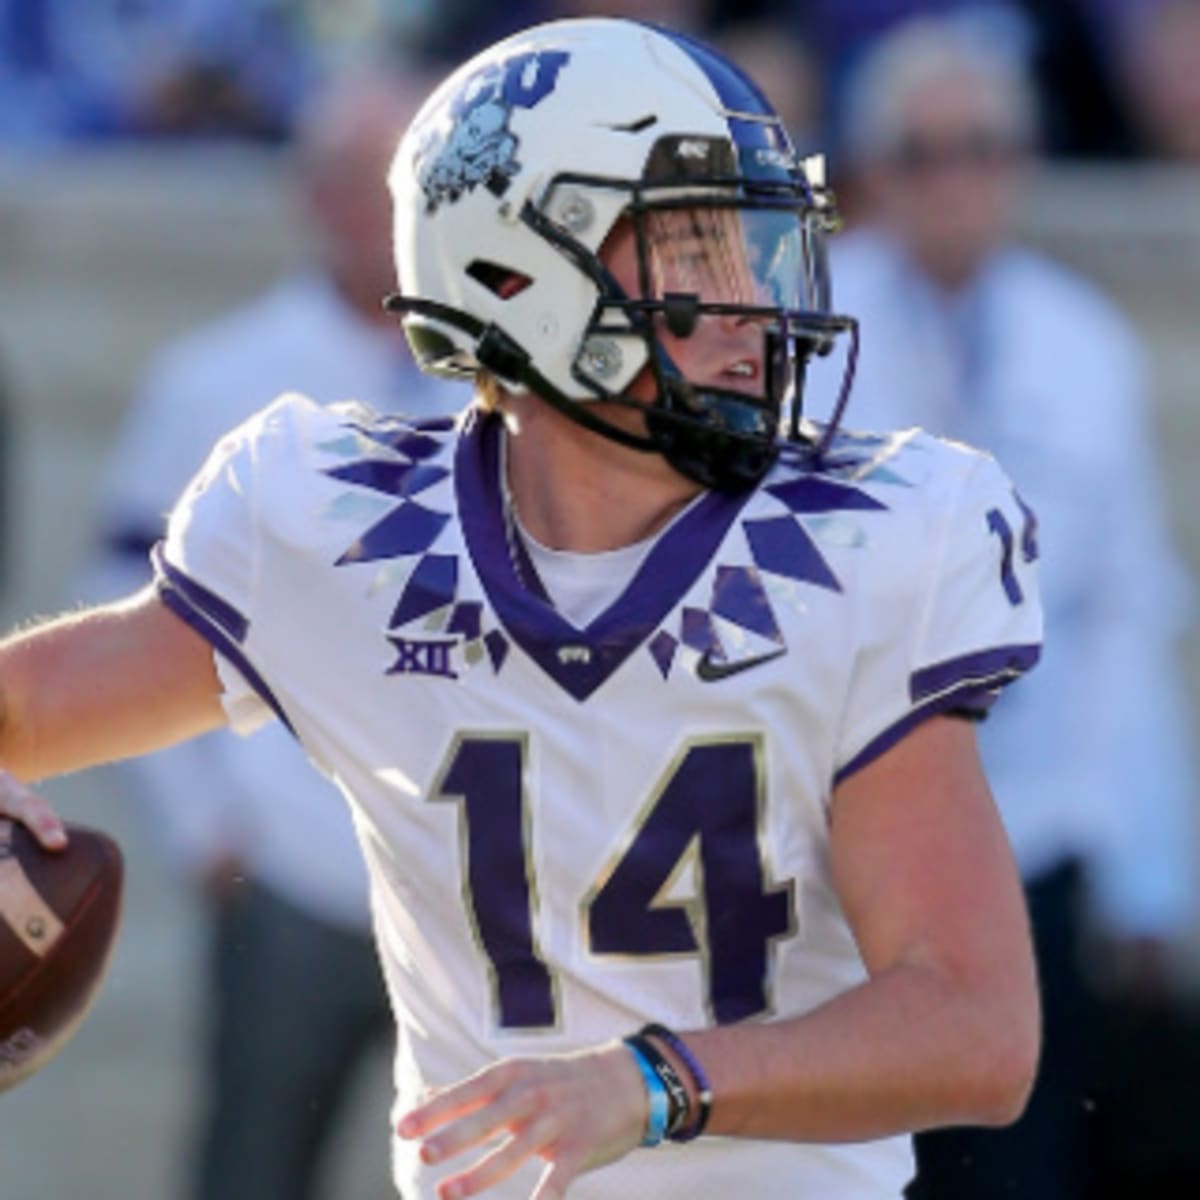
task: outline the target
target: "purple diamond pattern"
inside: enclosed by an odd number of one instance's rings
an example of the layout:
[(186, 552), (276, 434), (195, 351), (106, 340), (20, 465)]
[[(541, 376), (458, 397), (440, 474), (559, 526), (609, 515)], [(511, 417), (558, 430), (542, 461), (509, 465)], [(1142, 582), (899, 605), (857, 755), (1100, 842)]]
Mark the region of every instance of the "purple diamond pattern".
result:
[(658, 668), (664, 679), (668, 678), (679, 643), (675, 637), (665, 630), (660, 630), (650, 642), (648, 648)]
[(362, 485), (384, 494), (407, 498), (416, 495), (444, 479), (448, 473), (445, 468), (423, 464), (373, 460), (361, 460), (324, 472), (330, 477), (350, 483)]
[(811, 538), (795, 520), (789, 516), (742, 522), (754, 560), (760, 570), (838, 592), (842, 590), (840, 584)]
[(412, 422), (412, 427), (416, 430), (427, 433), (448, 433), (454, 430), (458, 419), (457, 416), (443, 416), (426, 418)]
[(684, 607), (681, 614), (681, 640), (683, 644), (700, 653), (711, 651), (719, 656), (724, 652), (714, 626), (711, 615), (707, 610), (688, 607)]
[(767, 595), (756, 569), (749, 567), (723, 567), (718, 568), (713, 590), (713, 598), (710, 606), (713, 613), (764, 638), (782, 644), (783, 640)]
[(478, 602), (461, 602), (456, 604), (446, 627), (446, 634), (461, 634), (466, 642), (477, 641), (481, 636), (482, 614), (482, 605)]
[(391, 627), (398, 627), (452, 603), (457, 589), (458, 577), (458, 560), (455, 555), (430, 555), (422, 558), (410, 576), (392, 616)]
[(449, 520), (449, 514), (434, 512), (414, 502), (404, 502), (369, 529), (347, 549), (337, 561), (338, 565), (423, 553), (429, 549)]
[(498, 674), (502, 667), (509, 652), (509, 644), (507, 639), (499, 629), (492, 629), (483, 639), (486, 648), (493, 667), (493, 671)]
[[(449, 469), (426, 460), (453, 446), (444, 435), (453, 431), (456, 422), (451, 418), (426, 421), (414, 426), (402, 418), (384, 418), (366, 423), (349, 422), (345, 427), (409, 460), (403, 461), (368, 458), (347, 461), (325, 472), (329, 477), (395, 498), (398, 504), (363, 532), (335, 563), (341, 565), (419, 556), (409, 571), (395, 570), (393, 582), (403, 584), (389, 626), (395, 630), (442, 610), (450, 609), (442, 639), (407, 641), (401, 637), (389, 637), (401, 655), (389, 674), (415, 670), (442, 675), (451, 645), (480, 645), (484, 606), (478, 602), (456, 602), (460, 581), (458, 555), (429, 553), (450, 520), (449, 513), (431, 508), (411, 499), (448, 479)], [(494, 669), (498, 673), (509, 652), (508, 641), (498, 629), (481, 638)]]
[(354, 424), (350, 426), (372, 440), (414, 461), (433, 457), (444, 447), (444, 441), (415, 429), (406, 422), (398, 423), (384, 420), (370, 425)]
[(792, 512), (809, 514), (856, 510), (886, 510), (886, 505), (860, 490), (813, 475), (802, 475), (781, 483), (768, 486), (766, 490), (784, 503)]

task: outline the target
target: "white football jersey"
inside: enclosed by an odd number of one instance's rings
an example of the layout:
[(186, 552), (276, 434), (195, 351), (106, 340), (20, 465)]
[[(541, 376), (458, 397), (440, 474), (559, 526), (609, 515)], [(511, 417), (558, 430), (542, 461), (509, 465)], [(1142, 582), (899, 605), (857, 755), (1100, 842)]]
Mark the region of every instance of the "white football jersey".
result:
[[(398, 1022), (397, 1112), (504, 1055), (563, 1051), (626, 1035), (651, 1019), (679, 1029), (803, 1014), (866, 977), (830, 879), (827, 813), (834, 786), (934, 712), (986, 710), (1000, 688), (1036, 661), (1040, 636), (1034, 519), (991, 458), (913, 431), (883, 438), (842, 434), (820, 473), (787, 447), (763, 484), (747, 495), (705, 494), (658, 538), (626, 590), (586, 628), (574, 628), (554, 610), (506, 514), (499, 479), (503, 430), (499, 417), (409, 425), (356, 408), (329, 409), (286, 396), (221, 442), (177, 506), (157, 561), (162, 598), (217, 648), (233, 725), (247, 730), (273, 709), (349, 798), (369, 869), (378, 942)], [(913, 1170), (907, 1137), (859, 1145), (805, 1145), (718, 1138), (636, 1152), (574, 1185), (578, 1200), (761, 1197), (869, 1200), (899, 1195)], [(425, 1168), (412, 1144), (395, 1140), (396, 1181), (407, 1200), (425, 1200), (449, 1167)], [(533, 1164), (494, 1194), (526, 1200), (537, 1172)]]

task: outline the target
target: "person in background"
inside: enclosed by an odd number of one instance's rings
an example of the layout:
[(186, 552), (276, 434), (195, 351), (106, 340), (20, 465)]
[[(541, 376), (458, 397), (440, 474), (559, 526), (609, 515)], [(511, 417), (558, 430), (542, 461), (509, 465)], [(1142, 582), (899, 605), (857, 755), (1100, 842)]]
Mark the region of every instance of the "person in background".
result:
[[(153, 805), (173, 855), (204, 895), (212, 920), (209, 1091), (197, 1143), (190, 1195), (197, 1200), (305, 1200), (312, 1195), (348, 1089), (369, 1050), (386, 1041), (391, 1022), (369, 927), (366, 878), (351, 821), (335, 790), (315, 773), (292, 737), (278, 725), (244, 741), (223, 731), (126, 766), (138, 790)], [(148, 580), (147, 550), (164, 534), (164, 516), (217, 437), (284, 391), (302, 390), (322, 403), (354, 398), (417, 418), (452, 413), (467, 400), (466, 389), (423, 376), (412, 362), (402, 335), (379, 302), (391, 283), (390, 208), (384, 176), (398, 137), (427, 88), (428, 79), (351, 75), (315, 99), (300, 126), (295, 180), (313, 231), (313, 262), (247, 305), (163, 350), (152, 364), (112, 460), (105, 497), (104, 558), (86, 587), (92, 595), (120, 595)]]
[(154, 136), (217, 137), (280, 141), (291, 128), (302, 100), (315, 84), (320, 48), (289, 6), (225, 0), (125, 0), (0, 0), (0, 141), (34, 148), (67, 141)]
[[(1021, 528), (996, 513), (990, 530), (1014, 563), (1041, 548), (1048, 642), (1041, 677), (979, 731), (982, 751), (1025, 880), (1040, 961), (1046, 1037), (1041, 1075), (1025, 1118), (1011, 1130), (943, 1133), (918, 1138), (921, 1200), (981, 1197), (1069, 1200), (1081, 1194), (1091, 1091), (1086, 1068), (1089, 982), (1083, 973), (1081, 903), (1104, 942), (1091, 965), (1145, 988), (1161, 987), (1193, 913), (1193, 773), (1188, 747), (1187, 704), (1175, 646), (1190, 610), (1190, 584), (1171, 545), (1155, 461), (1150, 381), (1141, 346), (1125, 319), (1090, 283), (1011, 241), (1012, 216), (1038, 132), (1035, 107), (1019, 63), (997, 55), (958, 26), (927, 18), (902, 26), (875, 45), (850, 83), (842, 127), (864, 225), (834, 244), (837, 304), (860, 315), (862, 340), (851, 418), (860, 429), (917, 426), (985, 448), (1007, 464), (1022, 504), (1038, 514)], [(830, 411), (833, 381), (815, 369), (813, 417)]]
[(1132, 117), (1143, 137), (1147, 153), (1182, 163), (1200, 164), (1200, 0), (1151, 0), (1128, 15), (1124, 27), (1127, 36), (1121, 42), (1122, 73)]

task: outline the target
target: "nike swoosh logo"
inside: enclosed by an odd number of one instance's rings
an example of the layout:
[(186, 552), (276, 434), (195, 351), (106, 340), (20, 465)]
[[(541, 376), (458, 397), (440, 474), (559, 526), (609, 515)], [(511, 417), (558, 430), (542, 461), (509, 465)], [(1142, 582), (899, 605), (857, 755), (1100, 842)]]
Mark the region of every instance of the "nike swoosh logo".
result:
[(771, 661), (787, 653), (786, 647), (775, 651), (748, 658), (727, 662), (713, 659), (711, 649), (705, 651), (697, 664), (696, 673), (699, 679), (705, 682), (715, 682)]

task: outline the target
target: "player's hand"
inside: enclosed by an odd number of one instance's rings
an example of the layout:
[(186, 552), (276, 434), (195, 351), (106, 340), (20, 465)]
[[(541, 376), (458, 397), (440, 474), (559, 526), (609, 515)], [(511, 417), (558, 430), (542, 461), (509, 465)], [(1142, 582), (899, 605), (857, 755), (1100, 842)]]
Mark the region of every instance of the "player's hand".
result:
[(63, 850), (68, 842), (62, 821), (46, 801), (7, 771), (0, 769), (0, 816), (7, 816), (28, 827), (40, 844), (49, 851)]
[(533, 1059), (509, 1059), (487, 1068), (464, 1081), (440, 1091), (398, 1122), (399, 1136), (422, 1141), (421, 1156), (428, 1163), (439, 1163), (495, 1141), (477, 1161), (438, 1184), (438, 1200), (454, 1200), (483, 1193), (510, 1176), (521, 1164), (536, 1156), (547, 1162), (531, 1200), (561, 1200), (573, 1180), (583, 1172), (618, 1159), (640, 1144), (649, 1117), (646, 1087), (629, 1049), (619, 1042), (584, 1053)]

